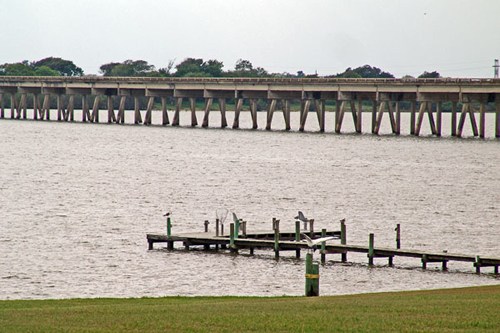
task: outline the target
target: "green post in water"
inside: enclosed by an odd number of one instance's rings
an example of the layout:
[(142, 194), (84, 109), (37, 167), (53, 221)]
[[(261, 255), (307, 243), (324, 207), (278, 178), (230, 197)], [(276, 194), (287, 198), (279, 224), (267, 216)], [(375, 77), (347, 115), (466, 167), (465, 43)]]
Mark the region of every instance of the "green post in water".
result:
[(368, 251), (369, 265), (373, 265), (374, 263), (374, 235), (375, 234), (371, 233), (369, 235), (369, 247)]
[(275, 258), (278, 259), (279, 259), (279, 242), (280, 238), (279, 229), (276, 228), (274, 231), (274, 242)]
[[(343, 219), (341, 222), (341, 245), (346, 245), (347, 243), (346, 227), (345, 222)], [(347, 253), (341, 253), (341, 260), (342, 262), (346, 262), (347, 260)]]
[[(325, 264), (326, 260), (326, 244), (327, 243), (323, 242), (321, 244), (321, 263), (324, 264)], [(321, 233), (322, 237), (326, 237), (326, 229), (323, 228)]]
[(295, 224), (295, 241), (299, 242), (301, 238), (300, 231), (300, 221), (296, 221)]
[(236, 219), (235, 222), (234, 239), (238, 239), (238, 238), (240, 227), (241, 220), (240, 219)]
[(170, 216), (168, 217), (167, 218), (167, 237), (171, 237), (171, 220)]
[(319, 296), (319, 267), (318, 263), (313, 263), (313, 257), (312, 253), (306, 253), (306, 262), (305, 285), (305, 296)]

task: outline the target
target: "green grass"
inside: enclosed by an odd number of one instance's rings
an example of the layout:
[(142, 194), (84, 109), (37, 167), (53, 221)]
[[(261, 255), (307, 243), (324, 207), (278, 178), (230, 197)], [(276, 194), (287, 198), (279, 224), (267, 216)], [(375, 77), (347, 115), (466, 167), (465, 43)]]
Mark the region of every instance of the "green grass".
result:
[(228, 297), (183, 297), (124, 299), (90, 299), (26, 301), (0, 301), (0, 332), (425, 332), (500, 332), (500, 285), (493, 286), (444, 290), (369, 294), (313, 298), (297, 297), (248, 298)]

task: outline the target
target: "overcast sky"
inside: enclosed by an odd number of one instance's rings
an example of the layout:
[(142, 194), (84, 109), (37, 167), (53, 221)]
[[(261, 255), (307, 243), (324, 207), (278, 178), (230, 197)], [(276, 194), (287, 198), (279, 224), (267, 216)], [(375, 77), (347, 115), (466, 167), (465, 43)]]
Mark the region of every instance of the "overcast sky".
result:
[(0, 63), (38, 60), (51, 56), (72, 60), (88, 74), (97, 74), (100, 66), (104, 63), (143, 59), (159, 68), (165, 67), (171, 59), (178, 63), (187, 57), (222, 60), (226, 69), (232, 69), (239, 58), (250, 60), (254, 66), (263, 67), (271, 72), (303, 72), (324, 75), (340, 73), (348, 67), (356, 67), (366, 64), (378, 67), (399, 77), (407, 74), (416, 76), (425, 71), (439, 71), (443, 76), (460, 77), (493, 77), (493, 60), (500, 58), (500, 0), (212, 0), (0, 0), (0, 18), (2, 25), (0, 36)]

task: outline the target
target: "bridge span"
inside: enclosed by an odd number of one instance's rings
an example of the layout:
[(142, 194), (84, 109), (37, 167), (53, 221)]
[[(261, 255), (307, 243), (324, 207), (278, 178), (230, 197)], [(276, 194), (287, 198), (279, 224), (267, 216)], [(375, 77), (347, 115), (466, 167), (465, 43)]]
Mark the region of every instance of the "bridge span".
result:
[[(290, 107), (292, 101), (300, 102), (299, 124), (293, 124), (300, 131), (304, 130), (309, 113), (315, 113), (320, 131), (324, 132), (327, 126), (325, 122), (326, 102), (333, 101), (335, 116), (331, 127), (337, 133), (341, 133), (345, 113), (351, 113), (354, 128), (357, 133), (363, 133), (362, 122), (363, 113), (371, 115), (371, 133), (378, 134), (385, 113), (395, 136), (401, 134), (401, 112), (406, 111), (411, 113), (409, 134), (419, 136), (423, 121), (428, 121), (432, 134), (439, 137), (442, 131), (443, 102), (448, 106), (447, 111), (451, 111), (451, 135), (461, 137), (465, 125), (469, 122), (474, 136), (485, 137), (486, 112), (495, 112), (493, 127), (496, 138), (500, 138), (500, 79), (368, 79), (296, 78), (158, 78), (85, 76), (81, 77), (18, 77), (0, 76), (0, 118), (27, 119), (28, 104), (33, 110), (33, 120), (50, 120), (51, 104), (57, 111), (57, 121), (75, 121), (75, 99), (81, 98), (82, 122), (99, 122), (99, 110), (105, 105), (103, 109), (107, 110), (107, 122), (121, 124), (125, 122), (125, 108), (127, 99), (134, 99), (134, 123), (150, 125), (155, 102), (161, 103), (162, 125), (179, 126), (179, 115), (184, 101), (188, 100), (191, 113), (191, 126), (199, 126), (196, 114), (196, 100), (204, 99), (202, 127), (208, 127), (212, 103), (217, 100), (221, 117), (220, 127), (227, 127), (226, 111), (228, 99), (234, 103), (234, 120), (231, 128), (239, 128), (239, 121), (245, 100), (248, 105), (254, 130), (258, 128), (257, 117), (257, 101), (265, 101), (266, 130), (271, 130), (274, 114), (279, 111), (283, 114), (286, 130), (291, 130)], [(175, 103), (170, 121), (167, 108), (167, 99), (173, 99)], [(147, 98), (147, 103), (144, 119), (141, 114), (141, 100)], [(10, 115), (4, 107), (6, 100), (10, 105)], [(119, 101), (117, 111), (114, 107), (115, 99)]]

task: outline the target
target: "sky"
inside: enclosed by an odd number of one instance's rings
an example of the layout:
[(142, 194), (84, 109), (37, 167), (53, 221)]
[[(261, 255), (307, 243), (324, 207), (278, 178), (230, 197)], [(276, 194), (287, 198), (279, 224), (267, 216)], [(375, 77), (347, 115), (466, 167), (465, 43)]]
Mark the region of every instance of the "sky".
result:
[(443, 77), (465, 77), (492, 78), (494, 59), (500, 59), (500, 0), (494, 0), (65, 0), (0, 0), (0, 21), (3, 27), (0, 33), (0, 64), (26, 60), (33, 61), (52, 56), (70, 60), (83, 69), (86, 74), (99, 74), (99, 68), (102, 64), (127, 60), (145, 60), (159, 68), (166, 67), (171, 59), (177, 64), (187, 57), (219, 60), (223, 62), (225, 71), (232, 69), (239, 58), (251, 61), (254, 67), (262, 67), (271, 72), (284, 72), (295, 73), (300, 70), (308, 74), (330, 75), (340, 73), (349, 67), (353, 68), (367, 64), (389, 72), (398, 77), (406, 75), (418, 76), (425, 71), (438, 71)]

